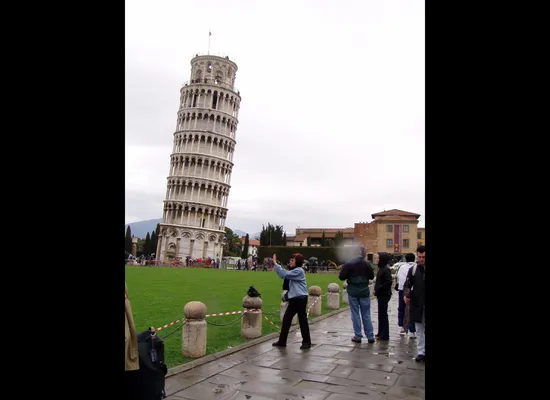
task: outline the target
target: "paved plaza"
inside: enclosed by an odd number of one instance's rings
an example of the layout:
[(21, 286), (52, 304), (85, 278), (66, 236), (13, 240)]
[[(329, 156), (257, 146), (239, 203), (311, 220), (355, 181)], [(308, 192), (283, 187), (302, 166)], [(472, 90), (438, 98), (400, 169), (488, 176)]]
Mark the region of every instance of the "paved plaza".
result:
[[(365, 338), (363, 344), (355, 344), (350, 340), (353, 334), (349, 309), (310, 326), (313, 345), (310, 350), (300, 350), (301, 340), (299, 329), (290, 333), (287, 348), (281, 349), (272, 347), (273, 339), (167, 378), (166, 383), (167, 399), (174, 400), (275, 400), (343, 400), (376, 399), (396, 400), (401, 399), (424, 399), (424, 363), (416, 363), (413, 358), (416, 354), (416, 339), (400, 336), (397, 325), (397, 293), (393, 294), (389, 307), (390, 325), (390, 341), (368, 344)], [(376, 334), (377, 318), (377, 301), (373, 299), (371, 312)]]

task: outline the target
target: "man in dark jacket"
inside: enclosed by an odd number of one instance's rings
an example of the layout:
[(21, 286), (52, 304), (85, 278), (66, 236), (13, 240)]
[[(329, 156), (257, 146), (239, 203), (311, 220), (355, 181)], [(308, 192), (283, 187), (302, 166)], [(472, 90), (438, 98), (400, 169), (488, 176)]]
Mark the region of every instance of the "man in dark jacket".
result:
[(388, 266), (390, 259), (390, 254), (383, 252), (379, 252), (374, 264), (378, 263), (378, 271), (375, 284), (375, 296), (377, 297), (378, 305), (378, 333), (376, 336), (379, 340), (388, 341), (389, 339), (389, 329), (388, 306), (391, 297), (393, 280), (390, 269)]
[(425, 246), (421, 246), (417, 248), (417, 259), (418, 263), (416, 267), (413, 266), (408, 273), (406, 286), (410, 289), (409, 295), (404, 298), (405, 302), (410, 304), (410, 318), (415, 324), (418, 339), (417, 348), (417, 354), (416, 361), (425, 361)]
[(339, 275), (340, 280), (347, 280), (348, 285), (347, 290), (351, 312), (354, 336), (351, 340), (356, 343), (361, 343), (362, 338), (361, 329), (361, 319), (363, 322), (363, 328), (369, 343), (374, 343), (374, 332), (371, 319), (370, 306), (370, 301), (369, 280), (374, 279), (374, 270), (364, 261), (364, 249), (357, 246), (354, 250), (354, 257), (347, 263), (343, 265)]

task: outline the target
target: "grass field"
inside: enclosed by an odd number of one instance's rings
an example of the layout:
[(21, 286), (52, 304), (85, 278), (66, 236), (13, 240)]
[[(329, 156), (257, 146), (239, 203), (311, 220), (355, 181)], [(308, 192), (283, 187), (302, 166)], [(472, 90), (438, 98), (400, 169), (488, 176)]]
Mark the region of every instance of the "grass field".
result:
[[(276, 314), (266, 316), (277, 325), (281, 325), (278, 311), (280, 306), (283, 280), (278, 277), (275, 272), (258, 272), (209, 269), (132, 267), (126, 266), (126, 282), (137, 332), (145, 331), (149, 326), (158, 327), (182, 318), (184, 305), (190, 301), (201, 301), (206, 305), (210, 314), (242, 310), (242, 300), (251, 284), (261, 293), (263, 301), (263, 312)], [(207, 325), (207, 354), (218, 352), (247, 341), (240, 337), (240, 321), (224, 327)], [(181, 330), (165, 339), (165, 357), (168, 368), (186, 363), (192, 359), (183, 357), (181, 353)], [(319, 285), (326, 294), (328, 284), (333, 282), (342, 285), (336, 274), (306, 274), (307, 286)], [(207, 321), (218, 324), (224, 324), (236, 320), (240, 315), (218, 317), (209, 317)], [(262, 329), (263, 335), (279, 331), (264, 318)], [(161, 338), (179, 328), (181, 323), (158, 333)], [(329, 312), (326, 306), (326, 297), (323, 297), (322, 314)]]

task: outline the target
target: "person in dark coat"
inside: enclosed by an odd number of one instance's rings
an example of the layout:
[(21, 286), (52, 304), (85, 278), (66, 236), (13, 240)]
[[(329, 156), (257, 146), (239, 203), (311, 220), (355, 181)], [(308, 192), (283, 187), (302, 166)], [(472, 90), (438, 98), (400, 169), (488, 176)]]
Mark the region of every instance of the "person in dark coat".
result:
[(365, 252), (364, 248), (358, 246), (354, 248), (354, 257), (349, 261), (343, 265), (339, 275), (339, 280), (347, 280), (348, 285), (347, 290), (351, 313), (354, 336), (351, 341), (357, 343), (361, 343), (362, 339), (361, 328), (361, 322), (363, 322), (363, 329), (369, 343), (375, 343), (374, 333), (371, 318), (369, 280), (374, 279), (374, 272), (370, 265), (365, 262), (364, 258)]
[(416, 361), (425, 361), (425, 246), (421, 246), (417, 248), (417, 265), (410, 268), (407, 277), (406, 285), (410, 290), (409, 296), (405, 297), (404, 299), (406, 303), (410, 303), (410, 318), (415, 324), (418, 339), (417, 346), (417, 354)]
[(390, 260), (390, 255), (384, 252), (380, 252), (375, 263), (378, 262), (378, 270), (374, 289), (378, 304), (378, 333), (376, 336), (379, 340), (388, 341), (389, 339), (389, 329), (388, 306), (391, 297), (393, 280), (390, 269), (388, 265)]

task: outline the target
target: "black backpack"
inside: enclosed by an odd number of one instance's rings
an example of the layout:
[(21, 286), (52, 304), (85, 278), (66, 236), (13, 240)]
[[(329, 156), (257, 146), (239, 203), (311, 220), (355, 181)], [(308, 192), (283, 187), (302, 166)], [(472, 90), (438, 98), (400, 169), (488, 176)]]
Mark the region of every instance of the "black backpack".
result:
[(148, 330), (137, 335), (138, 343), (139, 367), (137, 385), (137, 392), (139, 400), (159, 400), (166, 397), (165, 390), (165, 377), (167, 373), (167, 369), (164, 358), (164, 341), (154, 332)]
[(255, 286), (250, 286), (248, 290), (247, 295), (250, 297), (260, 297), (261, 299), (261, 294), (253, 287)]

